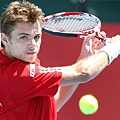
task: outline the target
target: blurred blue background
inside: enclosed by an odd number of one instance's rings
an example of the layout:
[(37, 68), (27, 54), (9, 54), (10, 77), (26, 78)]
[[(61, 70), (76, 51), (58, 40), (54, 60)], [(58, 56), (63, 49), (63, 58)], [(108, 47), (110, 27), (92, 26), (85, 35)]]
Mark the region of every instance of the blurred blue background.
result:
[[(75, 11), (88, 12), (95, 15), (100, 18), (102, 22), (120, 22), (120, 0), (27, 0), (37, 5), (42, 8), (46, 16), (50, 14), (52, 14), (58, 12), (71, 11)], [(5, 1), (1, 1), (0, 6), (1, 10), (0, 8), (0, 14), (1, 14), (6, 6), (7, 5), (11, 2), (15, 0), (3, 0)]]

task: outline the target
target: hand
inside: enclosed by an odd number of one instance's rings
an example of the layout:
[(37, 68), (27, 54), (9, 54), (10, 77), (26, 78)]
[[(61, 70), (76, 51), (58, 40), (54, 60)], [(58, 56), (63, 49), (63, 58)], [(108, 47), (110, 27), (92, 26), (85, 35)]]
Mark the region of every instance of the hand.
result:
[[(99, 39), (93, 36), (91, 39), (91, 44), (90, 48), (91, 54), (97, 53), (104, 45), (105, 47), (105, 43), (106, 44), (104, 40)], [(99, 34), (104, 37), (106, 37), (106, 33), (102, 31), (99, 33)]]
[(90, 51), (91, 54), (97, 53), (104, 45), (105, 47), (105, 42), (103, 40), (99, 40), (96, 38), (91, 38), (90, 42), (89, 40), (90, 44), (90, 49), (89, 47)]
[[(93, 34), (90, 34), (84, 39), (81, 51), (81, 58), (87, 57), (88, 56), (97, 52), (105, 45), (105, 41), (99, 39), (95, 37), (96, 35), (96, 33), (91, 33)], [(99, 33), (103, 36), (106, 36), (106, 33), (105, 32), (101, 32)]]

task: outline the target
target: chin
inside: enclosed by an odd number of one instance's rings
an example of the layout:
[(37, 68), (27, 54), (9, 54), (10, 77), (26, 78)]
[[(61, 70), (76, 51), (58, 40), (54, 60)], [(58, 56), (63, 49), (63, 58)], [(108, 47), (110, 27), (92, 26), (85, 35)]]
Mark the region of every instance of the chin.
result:
[(35, 62), (35, 60), (30, 60), (27, 62), (31, 63)]
[(33, 60), (23, 60), (24, 62), (31, 63), (35, 62), (35, 59), (31, 59)]

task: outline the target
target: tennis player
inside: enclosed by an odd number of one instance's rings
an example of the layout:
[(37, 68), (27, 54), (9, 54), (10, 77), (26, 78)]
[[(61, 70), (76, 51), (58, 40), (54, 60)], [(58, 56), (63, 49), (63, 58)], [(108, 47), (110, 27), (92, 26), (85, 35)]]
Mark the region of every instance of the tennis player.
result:
[[(84, 40), (80, 56), (79, 56), (78, 60), (75, 64), (68, 66), (54, 67), (50, 68), (46, 68), (40, 65), (40, 60), (36, 57), (40, 49), (42, 32), (41, 32), (43, 25), (44, 14), (40, 8), (29, 2), (24, 2), (26, 1), (20, 2), (16, 1), (11, 3), (6, 9), (1, 16), (1, 21), (0, 19), (1, 27), (1, 44), (3, 48), (0, 52), (0, 86), (1, 84), (0, 91), (0, 120), (57, 120), (57, 113), (73, 94), (80, 83), (86, 83), (94, 78), (117, 57), (120, 53), (120, 36), (113, 37), (109, 45), (104, 46), (104, 42), (101, 42), (95, 39), (93, 34), (90, 35)], [(91, 47), (89, 42), (92, 38), (93, 42)], [(115, 48), (111, 51), (111, 48)]]

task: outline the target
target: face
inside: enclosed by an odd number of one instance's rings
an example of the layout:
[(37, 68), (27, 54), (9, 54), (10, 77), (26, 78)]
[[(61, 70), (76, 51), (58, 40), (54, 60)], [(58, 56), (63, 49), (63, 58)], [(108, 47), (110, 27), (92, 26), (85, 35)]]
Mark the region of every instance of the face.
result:
[(4, 41), (5, 45), (5, 53), (7, 53), (7, 56), (11, 58), (16, 58), (26, 62), (34, 62), (37, 57), (38, 52), (39, 52), (41, 41), (41, 29), (42, 29), (39, 23), (40, 22), (37, 22), (33, 24), (31, 23), (17, 23), (17, 25), (15, 27), (14, 31), (11, 32), (11, 37), (9, 38), (8, 39), (6, 43)]

